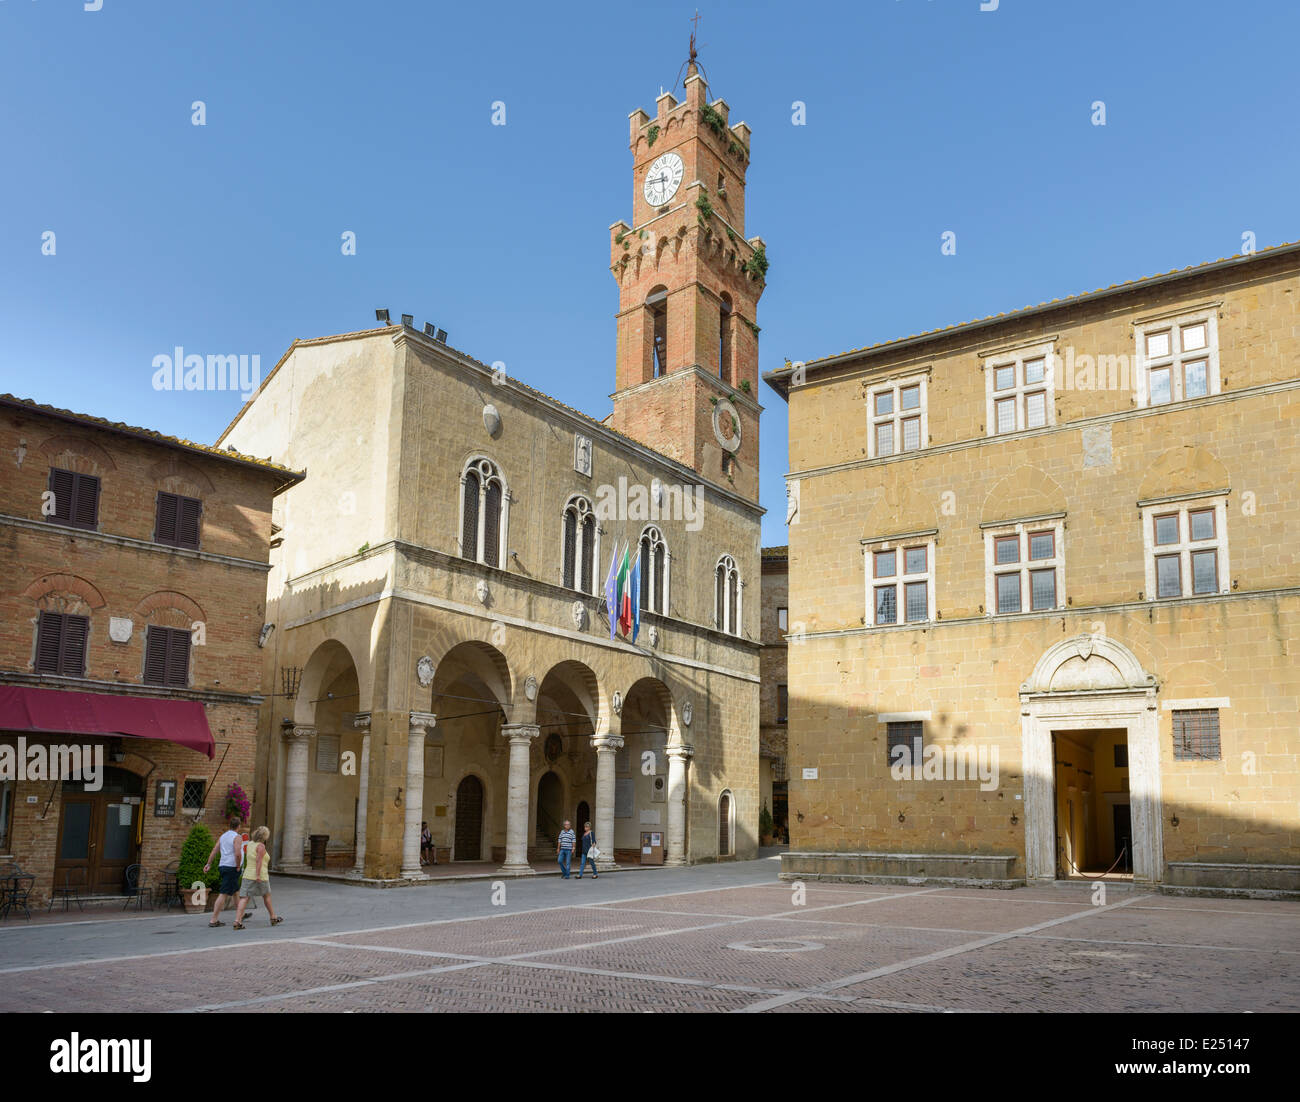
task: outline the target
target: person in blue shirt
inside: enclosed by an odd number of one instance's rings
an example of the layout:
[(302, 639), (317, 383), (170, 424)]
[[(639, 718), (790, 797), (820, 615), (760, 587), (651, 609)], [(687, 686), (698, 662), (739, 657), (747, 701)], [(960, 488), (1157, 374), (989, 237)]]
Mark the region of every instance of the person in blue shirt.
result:
[(557, 846), (557, 859), (562, 871), (562, 878), (570, 879), (570, 866), (571, 858), (576, 842), (576, 837), (571, 827), (570, 821), (564, 820), (563, 829), (559, 834)]

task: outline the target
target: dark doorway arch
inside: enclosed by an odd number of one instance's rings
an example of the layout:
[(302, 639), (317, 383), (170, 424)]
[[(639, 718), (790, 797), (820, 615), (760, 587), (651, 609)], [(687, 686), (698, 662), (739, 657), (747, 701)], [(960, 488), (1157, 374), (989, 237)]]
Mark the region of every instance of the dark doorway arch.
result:
[(594, 820), (592, 820), (591, 812), (589, 803), (584, 800), (578, 803), (575, 815), (573, 826), (575, 832), (580, 842), (585, 823), (589, 821), (593, 822), (593, 830), (594, 828)]
[(558, 775), (551, 770), (541, 777), (538, 785), (537, 800), (536, 832), (539, 843), (551, 846), (555, 845), (562, 827), (563, 817), (563, 785)]
[(456, 794), (455, 844), (454, 860), (477, 861), (482, 860), (482, 833), (484, 794), (481, 781), (472, 774), (468, 774), (459, 783)]

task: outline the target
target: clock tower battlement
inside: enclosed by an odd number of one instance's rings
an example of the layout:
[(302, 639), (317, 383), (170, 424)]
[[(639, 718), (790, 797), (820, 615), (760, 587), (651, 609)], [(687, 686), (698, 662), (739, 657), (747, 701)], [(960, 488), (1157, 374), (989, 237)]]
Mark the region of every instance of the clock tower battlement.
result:
[(725, 100), (708, 101), (708, 87), (692, 60), (685, 83), (685, 100), (679, 103), (670, 91), (659, 96), (654, 117), (639, 109), (629, 115), (634, 188), (632, 226), (620, 220), (610, 227), (611, 270), (619, 285), (618, 344), (612, 427), (755, 501), (758, 497), (758, 360), (756, 306), (764, 288), (766, 257), (762, 238), (745, 238), (745, 186), (750, 154), (750, 129), (743, 121), (732, 125)]

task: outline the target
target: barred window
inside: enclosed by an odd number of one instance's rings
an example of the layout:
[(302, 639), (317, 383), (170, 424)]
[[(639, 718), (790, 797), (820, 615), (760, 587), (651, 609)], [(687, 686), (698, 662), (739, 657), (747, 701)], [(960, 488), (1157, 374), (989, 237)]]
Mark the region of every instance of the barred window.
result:
[(1219, 713), (1217, 709), (1192, 709), (1173, 711), (1173, 739), (1175, 760), (1190, 761), (1212, 761), (1221, 759)]
[[(887, 761), (891, 766), (897, 761), (919, 767), (924, 744), (923, 737), (923, 723), (919, 721), (900, 721), (887, 723)], [(896, 747), (905, 748), (901, 753), (896, 753)]]
[(197, 810), (203, 807), (206, 788), (206, 779), (191, 779), (187, 778), (184, 782), (182, 798), (182, 810)]

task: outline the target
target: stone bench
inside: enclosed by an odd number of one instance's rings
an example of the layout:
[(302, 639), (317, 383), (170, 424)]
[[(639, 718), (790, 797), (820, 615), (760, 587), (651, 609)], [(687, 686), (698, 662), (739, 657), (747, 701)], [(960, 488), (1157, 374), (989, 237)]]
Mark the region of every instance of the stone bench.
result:
[(782, 880), (818, 880), (899, 884), (943, 884), (1003, 888), (1023, 886), (1025, 879), (1014, 875), (1018, 855), (877, 853), (873, 852), (788, 852), (781, 855), (781, 870), (779, 875)]

